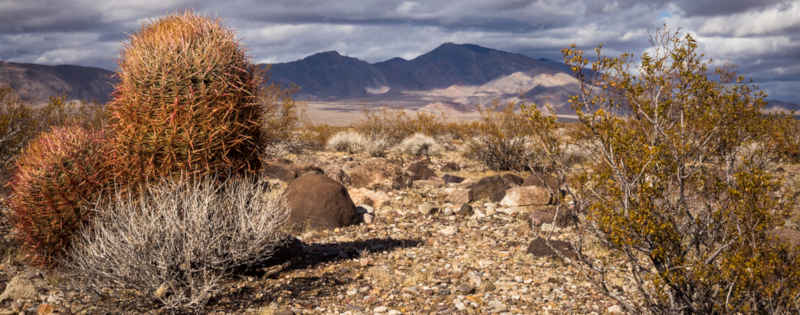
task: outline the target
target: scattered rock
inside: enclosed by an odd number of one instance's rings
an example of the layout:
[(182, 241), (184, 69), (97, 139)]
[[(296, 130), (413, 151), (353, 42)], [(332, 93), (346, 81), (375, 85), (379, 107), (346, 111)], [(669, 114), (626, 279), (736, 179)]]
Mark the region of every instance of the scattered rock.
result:
[(525, 178), (521, 186), (535, 186), (552, 188), (554, 189), (558, 188), (558, 180), (553, 175), (537, 172)]
[(297, 229), (303, 230), (307, 228), (316, 229), (324, 229), (342, 227), (353, 224), (357, 218), (355, 206), (344, 186), (323, 175), (311, 173), (297, 178), (289, 184), (284, 193), (284, 197), (290, 212), (289, 223)]
[(488, 308), (489, 306), (491, 312), (495, 313), (499, 313), (504, 312), (508, 310), (507, 306), (501, 302), (495, 300), (488, 302)]
[(441, 168), (442, 171), (460, 171), (461, 169), (460, 165), (454, 162), (446, 162)]
[(430, 179), (436, 176), (434, 171), (429, 167), (430, 162), (427, 160), (421, 160), (412, 163), (405, 169), (405, 173), (411, 181), (424, 180)]
[(389, 195), (385, 192), (381, 191), (376, 191), (364, 188), (354, 188), (348, 190), (350, 196), (354, 203), (358, 205), (368, 205), (374, 207), (375, 209), (379, 209), (391, 203), (391, 199)]
[(529, 244), (527, 251), (530, 255), (531, 254), (536, 257), (542, 257), (546, 256), (551, 257), (556, 257), (558, 256), (555, 251), (548, 246), (546, 242), (549, 242), (552, 247), (558, 250), (563, 255), (570, 257), (574, 257), (575, 254), (573, 253), (571, 245), (567, 242), (559, 240), (546, 240), (540, 237), (538, 237)]
[(623, 309), (618, 305), (614, 305), (612, 306), (607, 308), (606, 313), (609, 314), (624, 314)]
[(456, 183), (460, 183), (464, 181), (464, 178), (462, 177), (452, 175), (448, 174), (445, 174), (442, 178), (445, 184)]
[(437, 188), (441, 187), (445, 185), (444, 181), (442, 179), (436, 178), (434, 176), (434, 178), (422, 180), (417, 180), (413, 181), (412, 186), (412, 187), (417, 188), (429, 187), (432, 188)]
[(453, 204), (463, 204), (468, 203), (473, 201), (471, 197), (470, 189), (464, 188), (447, 188), (443, 191), (447, 194), (446, 201)]
[(440, 209), (432, 204), (428, 203), (423, 203), (418, 206), (418, 211), (423, 214), (429, 215), (433, 215), (439, 212)]
[(396, 165), (383, 158), (371, 158), (361, 161), (356, 161), (348, 162), (343, 169), (349, 179), (349, 186), (354, 187), (360, 187), (375, 188), (373, 187), (384, 185), (387, 180), (396, 178), (399, 173), (398, 169)]
[(450, 236), (456, 234), (457, 232), (457, 228), (454, 226), (449, 226), (440, 230), (439, 233), (446, 236)]
[(474, 210), (472, 206), (467, 203), (464, 203), (459, 209), (456, 213), (457, 214), (461, 216), (471, 216), (474, 214)]
[(522, 186), (518, 187), (513, 187), (507, 190), (504, 197), (500, 202), (500, 205), (510, 207), (538, 205), (545, 205), (549, 203), (551, 199), (550, 192), (546, 188), (539, 186)]

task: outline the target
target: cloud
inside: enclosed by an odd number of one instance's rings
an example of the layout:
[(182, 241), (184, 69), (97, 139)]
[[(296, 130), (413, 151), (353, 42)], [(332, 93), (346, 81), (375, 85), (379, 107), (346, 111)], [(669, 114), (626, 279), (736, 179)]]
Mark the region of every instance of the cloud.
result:
[(271, 63), (295, 60), (320, 51), (336, 50), (343, 54), (374, 62), (398, 56), (409, 59), (431, 50), (444, 42), (471, 43), (561, 61), (560, 49), (574, 43), (584, 50), (604, 43), (605, 52), (612, 55), (627, 52), (639, 53), (650, 47), (647, 36), (665, 23), (695, 35), (706, 55), (715, 59), (717, 64), (736, 63), (742, 73), (764, 83), (771, 93), (800, 102), (800, 70), (795, 65), (800, 63), (800, 4), (795, 0), (731, 0), (714, 2), (691, 0), (624, 0), (604, 1), (582, 0), (461, 0), (456, 6), (452, 1), (388, 0), (341, 0), (337, 1), (291, 0), (258, 1), (254, 0), (209, 1), (165, 0), (126, 1), (61, 0), (57, 2), (42, 0), (0, 1), (0, 60), (54, 64), (67, 63), (114, 69), (122, 42), (145, 23), (163, 15), (191, 9), (199, 13), (217, 17), (234, 30), (255, 62)]

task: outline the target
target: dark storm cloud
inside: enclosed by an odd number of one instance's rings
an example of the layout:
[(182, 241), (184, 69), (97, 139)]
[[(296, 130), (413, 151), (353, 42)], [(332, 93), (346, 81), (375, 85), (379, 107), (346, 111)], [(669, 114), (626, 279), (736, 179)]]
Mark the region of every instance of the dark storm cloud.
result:
[(114, 68), (123, 41), (144, 23), (160, 16), (188, 9), (219, 18), (236, 32), (255, 62), (283, 62), (298, 59), (316, 52), (331, 50), (373, 62), (395, 57), (413, 58), (445, 42), (470, 43), (561, 61), (560, 49), (573, 43), (586, 50), (603, 43), (608, 54), (627, 52), (639, 53), (649, 47), (648, 34), (666, 23), (695, 35), (707, 55), (715, 59), (715, 64), (737, 64), (742, 73), (755, 79), (772, 95), (800, 102), (800, 69), (795, 65), (800, 64), (800, 5), (797, 0), (722, 0), (718, 1), (668, 0), (641, 1), (637, 0), (508, 0), (412, 1), (356, 0), (323, 1), (309, 0), (279, 0), (267, 1), (245, 0), (214, 1), (154, 0), (133, 1), (121, 0), (96, 1), (92, 0), (0, 0), (0, 53), (0, 60), (52, 64), (65, 63)]

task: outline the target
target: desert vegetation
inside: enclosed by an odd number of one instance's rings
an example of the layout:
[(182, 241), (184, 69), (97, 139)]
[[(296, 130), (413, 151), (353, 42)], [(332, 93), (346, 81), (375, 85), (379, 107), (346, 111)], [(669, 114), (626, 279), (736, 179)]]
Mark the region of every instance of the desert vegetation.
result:
[[(56, 309), (61, 312), (254, 313), (439, 313), (653, 313), (657, 314), (732, 313), (788, 314), (800, 311), (800, 265), (797, 260), (799, 170), (796, 120), (787, 116), (762, 114), (763, 93), (728, 71), (714, 72), (691, 36), (664, 29), (652, 35), (655, 50), (641, 56), (606, 57), (599, 48), (591, 59), (574, 47), (563, 49), (564, 59), (581, 81), (581, 92), (570, 100), (579, 121), (565, 123), (535, 104), (497, 104), (483, 108), (479, 121), (452, 122), (442, 115), (396, 110), (365, 111), (361, 121), (344, 127), (308, 123), (290, 91), (263, 81), (232, 34), (221, 22), (188, 12), (153, 21), (131, 36), (120, 58), (120, 81), (113, 100), (105, 106), (69, 103), (54, 97), (46, 107), (34, 108), (19, 101), (10, 90), (0, 90), (0, 155), (7, 194), (2, 194), (4, 246), (4, 271), (18, 261), (27, 264), (19, 270), (46, 270), (50, 299), (34, 296), (31, 303), (0, 300), (18, 311)], [(298, 211), (310, 222), (353, 224), (319, 229), (289, 224)], [(331, 214), (336, 218), (306, 218)]]

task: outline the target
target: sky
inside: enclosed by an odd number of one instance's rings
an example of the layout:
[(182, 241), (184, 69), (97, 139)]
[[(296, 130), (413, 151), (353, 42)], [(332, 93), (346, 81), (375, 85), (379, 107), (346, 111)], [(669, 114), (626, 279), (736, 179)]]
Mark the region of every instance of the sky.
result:
[(190, 9), (197, 13), (217, 18), (233, 30), (255, 64), (293, 61), (317, 52), (335, 50), (342, 54), (373, 62), (399, 57), (410, 59), (427, 52), (445, 42), (470, 43), (531, 56), (561, 61), (560, 50), (572, 44), (588, 51), (603, 43), (606, 54), (615, 55), (624, 52), (639, 54), (651, 47), (648, 36), (665, 24), (694, 35), (705, 55), (713, 59), (713, 65), (736, 65), (739, 72), (752, 80), (772, 98), (800, 104), (800, 0), (447, 0), (407, 1), (377, 0), (269, 0), (186, 1), (182, 0), (0, 0), (0, 60), (46, 64), (74, 64), (115, 70), (120, 50), (127, 37), (158, 17)]

